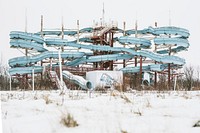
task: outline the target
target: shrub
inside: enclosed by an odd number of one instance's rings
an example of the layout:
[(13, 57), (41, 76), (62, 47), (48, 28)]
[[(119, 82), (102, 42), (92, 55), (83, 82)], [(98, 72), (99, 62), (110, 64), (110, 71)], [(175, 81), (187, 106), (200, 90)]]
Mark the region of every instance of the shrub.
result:
[(74, 120), (73, 116), (71, 114), (67, 113), (68, 114), (63, 115), (61, 121), (61, 123), (68, 127), (74, 127), (78, 126), (78, 124), (76, 120)]

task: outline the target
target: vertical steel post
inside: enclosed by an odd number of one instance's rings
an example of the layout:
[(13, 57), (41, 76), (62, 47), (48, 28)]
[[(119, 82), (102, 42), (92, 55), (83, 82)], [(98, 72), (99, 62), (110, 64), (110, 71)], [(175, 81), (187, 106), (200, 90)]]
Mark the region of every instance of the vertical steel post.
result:
[[(137, 20), (135, 23), (135, 38), (137, 38)], [(137, 73), (135, 73), (135, 87), (137, 87)], [(137, 67), (137, 56), (135, 56), (135, 67)], [(135, 45), (135, 51), (137, 51), (137, 45)]]
[(77, 20), (77, 43), (79, 43), (79, 31), (80, 33), (79, 28), (79, 20)]
[[(64, 39), (64, 30), (63, 17), (62, 18), (62, 24), (61, 31), (62, 29), (61, 34), (61, 38)], [(61, 46), (61, 51), (64, 52), (64, 46)], [(64, 58), (60, 58), (62, 59), (62, 64), (64, 64)]]
[(59, 59), (59, 63), (60, 77), (60, 88), (62, 92), (64, 88), (63, 83), (62, 69), (62, 65), (61, 54), (61, 48), (59, 48), (58, 53)]
[(44, 36), (43, 31), (43, 15), (41, 15), (41, 37), (43, 37)]
[[(170, 74), (171, 66), (169, 62), (168, 67), (168, 90), (170, 90), (171, 86), (171, 72)], [(171, 45), (169, 48), (169, 57), (171, 54)]]
[[(154, 87), (156, 90), (157, 86), (157, 72), (155, 70), (154, 75)], [(155, 54), (157, 51), (157, 45), (155, 43)], [(157, 22), (155, 22), (155, 27), (157, 27)], [(155, 63), (156, 64), (157, 64), (156, 60)]]
[(140, 56), (140, 84), (142, 84), (142, 56)]
[[(41, 37), (43, 37), (44, 36), (43, 31), (43, 15), (41, 15)], [(41, 81), (43, 81), (43, 73), (41, 71)], [(43, 66), (43, 63), (41, 59), (41, 66)]]
[(34, 83), (34, 67), (32, 70), (32, 90), (34, 93), (35, 88)]
[[(25, 32), (27, 32), (27, 8), (25, 11)], [(25, 77), (26, 78), (25, 81), (25, 90), (27, 88), (28, 90), (28, 74), (26, 74)], [(26, 47), (25, 51), (25, 55), (27, 58), (28, 54), (28, 49)], [(25, 65), (28, 66), (28, 64)]]
[[(123, 22), (123, 36), (125, 36), (125, 30), (126, 22)], [(124, 58), (123, 63), (123, 68), (125, 68), (126, 64), (124, 63), (126, 63)], [(124, 47), (125, 49), (125, 45), (124, 43)]]

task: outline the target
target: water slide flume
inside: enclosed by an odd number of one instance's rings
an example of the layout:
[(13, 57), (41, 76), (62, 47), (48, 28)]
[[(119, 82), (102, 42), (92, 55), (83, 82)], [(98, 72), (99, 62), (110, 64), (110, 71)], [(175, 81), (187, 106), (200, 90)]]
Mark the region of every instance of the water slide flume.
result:
[[(31, 64), (36, 63), (42, 60), (49, 58), (53, 58), (58, 59), (58, 52), (56, 51), (48, 51), (44, 52), (40, 54), (33, 56), (26, 56), (13, 58), (9, 60), (9, 66), (13, 67), (16, 66), (25, 66), (27, 64)], [(86, 54), (83, 52), (69, 52), (65, 51), (67, 52), (61, 52), (61, 57), (67, 59), (71, 58), (69, 59), (71, 59), (83, 57)]]
[(125, 52), (129, 54), (133, 57), (135, 56), (139, 56), (146, 57), (158, 62), (163, 63), (170, 63), (174, 64), (181, 65), (185, 64), (185, 60), (179, 57), (175, 56), (162, 55), (158, 54), (145, 50), (140, 50), (136, 51), (132, 49), (128, 48), (118, 47), (114, 47), (98, 45), (82, 44), (74, 43), (66, 41), (68, 40), (62, 39), (46, 39), (46, 41), (45, 41), (47, 46), (53, 46), (51, 45), (58, 46), (66, 46), (79, 48), (93, 50), (106, 51), (119, 52), (117, 53)]
[(71, 82), (72, 82), (78, 85), (83, 89), (87, 89), (85, 90), (89, 89), (92, 89), (92, 83), (91, 82), (86, 80), (82, 77), (77, 75), (74, 75), (68, 71), (63, 71), (63, 77)]
[[(185, 50), (190, 46), (187, 39), (190, 35), (188, 30), (181, 28), (171, 26), (169, 27), (161, 27), (157, 28), (149, 27), (145, 29), (141, 30), (128, 30), (124, 31), (120, 29), (116, 28), (114, 30), (121, 34), (121, 33), (125, 33), (125, 36), (117, 37), (114, 38), (113, 41), (117, 41), (119, 44), (132, 46), (131, 48), (123, 47), (113, 47), (102, 45), (97, 45), (91, 44), (94, 40), (87, 37), (79, 38), (79, 42), (84, 42), (84, 44), (78, 43), (77, 44), (77, 40), (71, 41), (64, 39), (53, 38), (49, 39), (45, 39), (40, 36), (51, 35), (49, 36), (55, 35), (59, 36), (63, 33), (64, 35), (73, 36), (77, 35), (78, 32), (74, 30), (64, 30), (63, 32), (60, 30), (43, 30), (42, 32), (34, 33), (30, 33), (15, 31), (10, 32), (10, 46), (12, 47), (28, 49), (34, 50), (41, 53), (31, 56), (26, 56), (14, 58), (9, 60), (10, 69), (9, 71), (10, 75), (22, 74), (31, 74), (33, 69), (35, 73), (43, 72), (43, 67), (39, 66), (35, 66), (36, 63), (46, 59), (54, 58), (58, 59), (58, 51), (49, 51), (43, 46), (52, 47), (50, 46), (57, 47), (63, 46), (70, 47), (81, 49), (91, 50), (91, 53), (79, 52), (71, 52), (67, 51), (61, 52), (61, 56), (63, 59), (67, 59), (66, 66), (76, 66), (82, 64), (89, 63), (106, 61), (127, 60), (133, 59), (135, 56), (139, 57), (148, 58), (152, 60), (157, 62), (157, 64), (150, 64), (142, 67), (142, 71), (161, 71), (165, 70), (168, 66), (169, 63), (171, 67), (178, 68), (185, 64), (185, 60), (179, 57), (165, 54), (169, 53), (169, 49), (159, 49), (155, 52), (151, 52), (147, 50), (140, 50), (143, 49), (150, 49), (152, 44), (155, 44), (158, 48), (166, 45), (167, 46), (171, 47), (171, 52), (176, 53)], [(64, 71), (63, 76), (77, 84), (84, 89), (92, 89), (92, 84), (81, 77), (71, 74), (70, 72)], [(136, 67), (127, 67), (119, 69), (125, 73), (136, 73), (140, 72), (140, 66)], [(88, 27), (80, 30), (79, 33), (90, 33), (95, 32), (94, 28)], [(146, 35), (150, 35), (154, 37), (150, 40), (146, 38), (137, 38), (130, 36), (137, 33), (141, 36)], [(91, 54), (95, 51), (103, 51), (108, 52), (113, 54), (99, 55), (95, 55)], [(102, 35), (102, 34), (113, 28), (108, 28), (104, 27), (98, 34)], [(134, 46), (137, 46), (137, 51), (134, 50)]]

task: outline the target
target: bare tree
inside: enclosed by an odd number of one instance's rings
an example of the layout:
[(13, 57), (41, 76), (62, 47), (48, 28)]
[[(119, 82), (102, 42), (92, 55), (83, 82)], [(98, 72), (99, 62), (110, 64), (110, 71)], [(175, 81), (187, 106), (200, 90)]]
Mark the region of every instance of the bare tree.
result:
[(185, 84), (187, 88), (187, 90), (190, 90), (188, 91), (192, 90), (193, 79), (194, 77), (193, 78), (194, 74), (194, 68), (191, 66), (187, 66), (184, 68), (185, 80)]
[(157, 85), (159, 91), (167, 90), (167, 76), (164, 74), (160, 74), (159, 73), (158, 78), (159, 79)]
[(1, 60), (0, 65), (0, 90), (4, 90), (9, 88), (9, 80), (8, 76), (6, 72), (7, 71), (7, 67), (4, 65), (3, 64)]

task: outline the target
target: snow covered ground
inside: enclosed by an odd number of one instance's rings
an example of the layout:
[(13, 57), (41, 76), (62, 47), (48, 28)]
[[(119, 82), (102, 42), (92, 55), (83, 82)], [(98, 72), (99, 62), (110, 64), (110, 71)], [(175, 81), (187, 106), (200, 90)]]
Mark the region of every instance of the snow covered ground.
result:
[[(200, 120), (200, 91), (188, 92), (150, 92), (146, 91), (121, 94), (117, 92), (114, 92), (111, 97), (110, 93), (93, 93), (90, 98), (87, 93), (79, 91), (72, 91), (62, 96), (60, 96), (58, 91), (37, 91), (33, 92), (29, 91), (14, 91), (10, 92), (1, 92), (2, 120), (3, 133), (77, 133), (200, 133), (200, 127), (192, 127), (196, 122)], [(75, 127), (67, 127), (61, 122), (63, 118), (66, 118), (67, 114), (70, 114), (79, 125)]]

